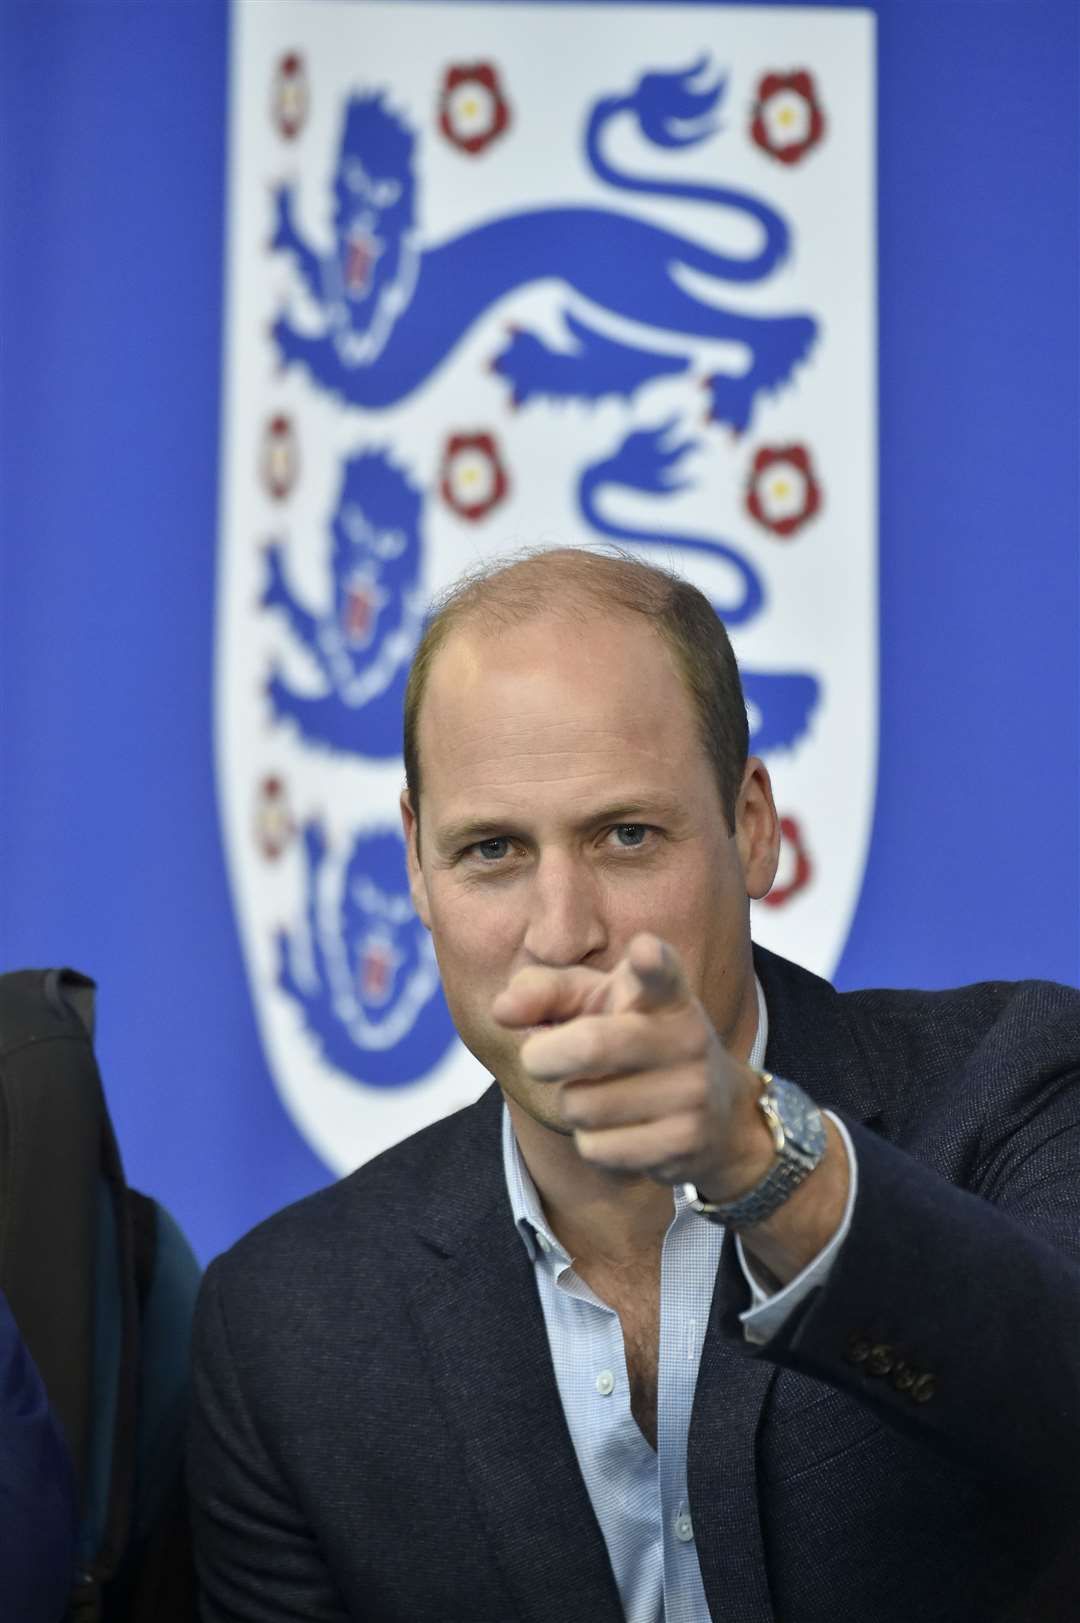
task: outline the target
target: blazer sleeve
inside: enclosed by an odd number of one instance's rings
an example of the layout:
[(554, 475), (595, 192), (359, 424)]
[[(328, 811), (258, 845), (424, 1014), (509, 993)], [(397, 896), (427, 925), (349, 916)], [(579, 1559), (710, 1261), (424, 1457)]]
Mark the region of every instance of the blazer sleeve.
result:
[(0, 1594), (3, 1613), (24, 1623), (56, 1623), (64, 1615), (75, 1577), (76, 1537), (76, 1509), (73, 1473), (65, 1444), (50, 1409), (42, 1382), (4, 1297), (0, 1295), (0, 1568)]
[[(996, 1478), (1056, 1496), (1080, 1497), (1080, 1076), (1073, 1072), (1056, 1080), (1025, 1118), (971, 1136), (968, 1188), (960, 1187), (858, 1122), (847, 1121), (858, 1159), (859, 1181), (851, 1228), (826, 1281), (760, 1351), (762, 1356), (845, 1389), (887, 1421)], [(725, 1333), (741, 1335), (736, 1306), (725, 1312)], [(737, 1265), (729, 1245), (725, 1261), (729, 1282)]]
[(188, 1468), (202, 1623), (346, 1623), (350, 1617), (334, 1584), (313, 1532), (274, 1457), (273, 1439), (265, 1420), (257, 1426), (251, 1411), (257, 1402), (258, 1363), (250, 1358), (242, 1365), (230, 1336), (226, 1304), (227, 1278), (221, 1259), (206, 1272), (197, 1307), (193, 1343), (193, 1396), (189, 1435)]

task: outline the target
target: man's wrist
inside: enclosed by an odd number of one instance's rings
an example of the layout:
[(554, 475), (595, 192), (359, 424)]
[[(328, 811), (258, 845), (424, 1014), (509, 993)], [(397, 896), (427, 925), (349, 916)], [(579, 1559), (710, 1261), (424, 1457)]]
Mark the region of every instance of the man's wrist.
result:
[[(858, 1182), (858, 1171), (854, 1148), (843, 1122), (829, 1110), (824, 1112), (830, 1145), (823, 1164), (792, 1199), (797, 1213), (781, 1213), (760, 1230), (736, 1234), (736, 1254), (752, 1295), (752, 1304), (740, 1314), (746, 1339), (753, 1344), (763, 1345), (782, 1325), (791, 1311), (813, 1290), (824, 1285), (851, 1226)], [(766, 1264), (756, 1246), (768, 1250), (778, 1268), (785, 1265), (775, 1249), (778, 1229), (789, 1225), (789, 1217), (797, 1215), (801, 1229), (821, 1235), (821, 1245), (797, 1268), (786, 1269), (783, 1277)], [(826, 1207), (842, 1185), (844, 1192), (843, 1204)]]
[(816, 1105), (799, 1087), (765, 1072), (757, 1072), (758, 1092), (755, 1102), (759, 1121), (768, 1133), (768, 1153), (763, 1170), (739, 1193), (725, 1199), (710, 1198), (709, 1192), (688, 1184), (684, 1188), (692, 1207), (711, 1220), (735, 1228), (753, 1228), (769, 1219), (810, 1175), (824, 1158), (827, 1142), (824, 1121)]

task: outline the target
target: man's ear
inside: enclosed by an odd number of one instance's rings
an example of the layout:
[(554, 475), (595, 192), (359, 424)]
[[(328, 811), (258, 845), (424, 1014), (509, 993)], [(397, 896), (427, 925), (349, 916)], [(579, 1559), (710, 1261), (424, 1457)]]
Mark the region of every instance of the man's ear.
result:
[(760, 759), (752, 756), (748, 759), (736, 805), (735, 833), (748, 896), (755, 901), (767, 894), (773, 883), (778, 865), (780, 845), (780, 825), (775, 806), (771, 782), (767, 769)]
[(419, 856), (419, 831), (418, 820), (413, 809), (408, 789), (402, 791), (399, 802), (406, 850), (406, 860), (410, 891), (415, 910), (425, 927), (430, 931), (431, 925), (427, 891)]

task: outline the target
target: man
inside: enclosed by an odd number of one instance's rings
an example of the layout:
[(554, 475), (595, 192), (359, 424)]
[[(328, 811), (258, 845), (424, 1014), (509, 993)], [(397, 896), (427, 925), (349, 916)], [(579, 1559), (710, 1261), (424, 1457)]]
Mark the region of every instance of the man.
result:
[(448, 1004), (463, 1039), (498, 1082), (483, 1098), (258, 1229), (208, 1272), (197, 1336), (192, 1476), (206, 1620), (360, 1619), (391, 1623), (650, 1623), (986, 1620), (1022, 1606), (1080, 1514), (1079, 995), (1062, 987), (989, 985), (951, 993), (838, 993), (805, 971), (750, 946), (748, 906), (774, 879), (779, 830), (767, 772), (748, 752), (745, 713), (727, 638), (706, 600), (688, 585), (627, 559), (555, 550), (464, 585), (431, 623), (409, 679), (403, 815), (413, 900), (435, 943)]

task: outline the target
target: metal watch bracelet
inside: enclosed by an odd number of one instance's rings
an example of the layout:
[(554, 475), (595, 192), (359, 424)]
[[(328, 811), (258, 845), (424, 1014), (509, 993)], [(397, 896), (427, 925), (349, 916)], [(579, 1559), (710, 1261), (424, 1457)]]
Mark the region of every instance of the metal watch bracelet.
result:
[(714, 1203), (700, 1196), (694, 1184), (684, 1184), (684, 1193), (691, 1207), (712, 1221), (733, 1228), (752, 1227), (772, 1215), (817, 1166), (823, 1158), (827, 1142), (824, 1123), (820, 1110), (801, 1089), (764, 1071), (758, 1071), (763, 1089), (757, 1102), (772, 1136), (777, 1159), (755, 1186), (732, 1202)]

